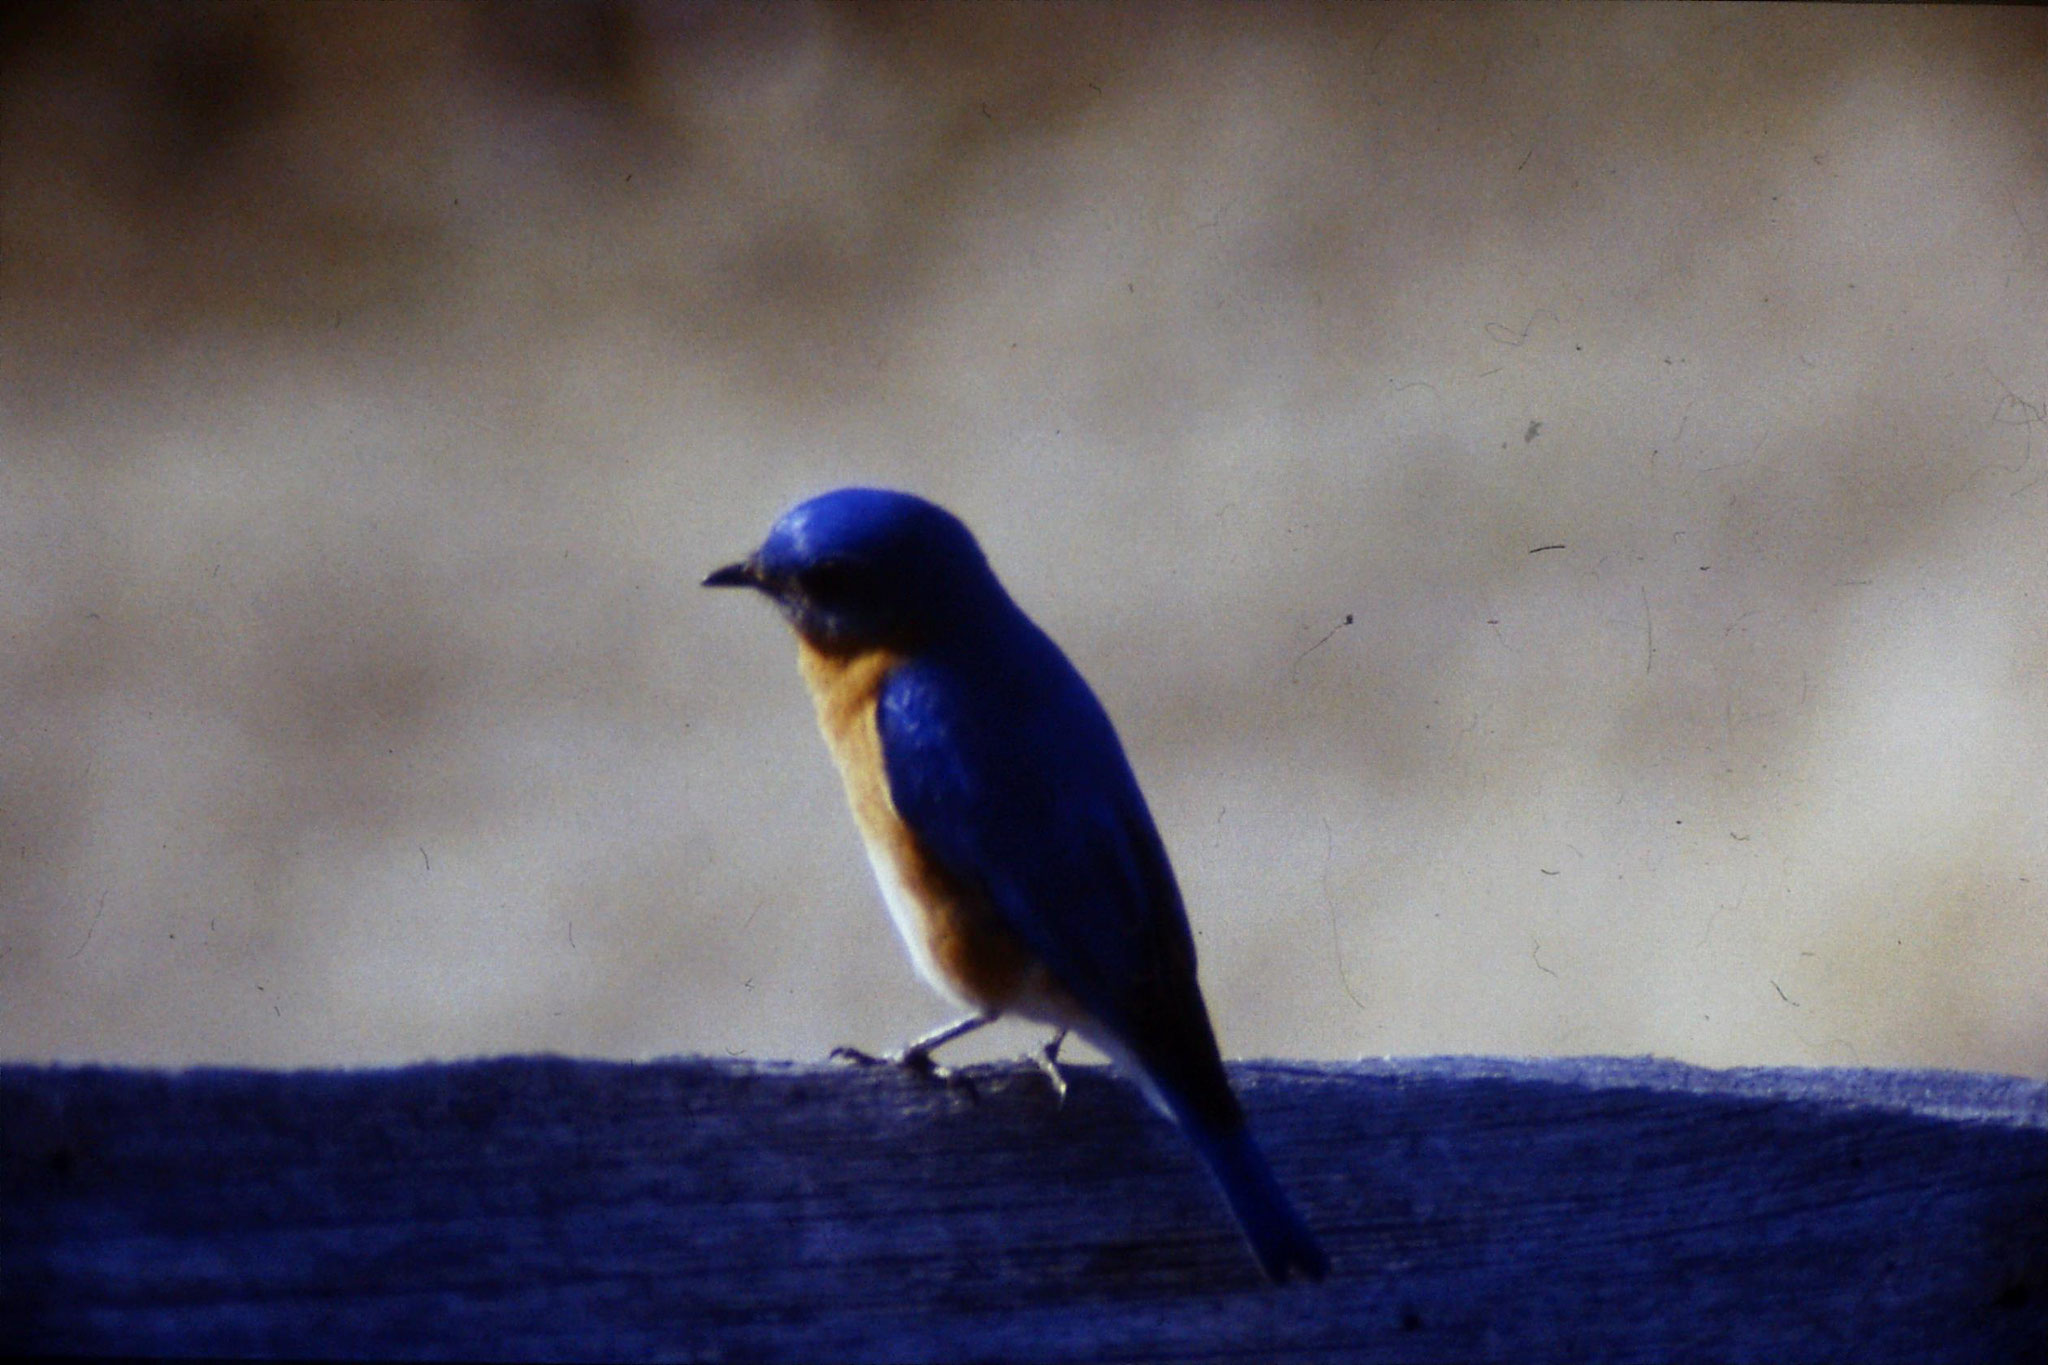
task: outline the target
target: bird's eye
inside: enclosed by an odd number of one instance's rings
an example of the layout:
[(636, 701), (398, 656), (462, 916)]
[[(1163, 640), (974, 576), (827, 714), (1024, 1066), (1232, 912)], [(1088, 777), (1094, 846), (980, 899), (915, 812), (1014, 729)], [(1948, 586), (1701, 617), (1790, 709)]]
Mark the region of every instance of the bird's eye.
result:
[(860, 577), (860, 567), (852, 561), (841, 559), (827, 559), (809, 568), (800, 576), (805, 594), (816, 600), (831, 601), (843, 599), (855, 589)]

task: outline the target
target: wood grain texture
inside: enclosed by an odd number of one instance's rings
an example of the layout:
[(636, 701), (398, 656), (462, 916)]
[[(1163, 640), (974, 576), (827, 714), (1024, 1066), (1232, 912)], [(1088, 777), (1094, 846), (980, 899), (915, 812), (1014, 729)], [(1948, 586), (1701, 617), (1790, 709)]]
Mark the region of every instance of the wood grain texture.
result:
[(1077, 1067), (1064, 1109), (1032, 1067), (975, 1068), (977, 1099), (894, 1072), (685, 1059), (643, 1064), (511, 1058), (348, 1073), (0, 1067), (0, 1350), (37, 1352), (802, 1360), (1316, 1359), (2038, 1361), (2048, 1357), (2048, 1085), (2001, 1076), (1861, 1071), (1704, 1071), (1649, 1060), (1511, 1061), (1452, 1059), (1233, 1068), (1266, 1149), (1331, 1253), (1335, 1273), (1325, 1286), (1267, 1287), (1187, 1148), (1110, 1072)]

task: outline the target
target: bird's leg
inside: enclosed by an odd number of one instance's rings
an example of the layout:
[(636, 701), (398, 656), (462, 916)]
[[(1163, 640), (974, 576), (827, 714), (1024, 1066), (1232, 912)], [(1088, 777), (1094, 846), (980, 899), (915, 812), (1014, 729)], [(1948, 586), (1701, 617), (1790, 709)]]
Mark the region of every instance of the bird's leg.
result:
[(892, 1059), (911, 1070), (940, 1079), (950, 1079), (952, 1073), (931, 1060), (931, 1053), (945, 1044), (994, 1022), (998, 1016), (997, 1011), (987, 1011), (938, 1029), (912, 1042)]
[(994, 1022), (1000, 1012), (988, 1011), (943, 1027), (915, 1040), (898, 1052), (879, 1057), (848, 1046), (835, 1047), (829, 1055), (834, 1059), (849, 1061), (859, 1065), (899, 1065), (919, 1075), (951, 1084), (965, 1084), (965, 1078), (934, 1062), (930, 1054), (940, 1046)]
[(1058, 1051), (1068, 1032), (1066, 1028), (1060, 1028), (1040, 1052), (1032, 1054), (1032, 1059), (1047, 1076), (1051, 1084), (1059, 1107), (1063, 1107), (1068, 1088), (1066, 1080), (1058, 1064)]

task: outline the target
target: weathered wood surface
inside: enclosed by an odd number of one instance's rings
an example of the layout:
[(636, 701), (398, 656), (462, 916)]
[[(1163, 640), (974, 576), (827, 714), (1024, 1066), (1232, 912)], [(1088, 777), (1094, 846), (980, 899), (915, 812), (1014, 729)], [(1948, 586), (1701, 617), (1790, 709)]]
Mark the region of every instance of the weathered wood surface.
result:
[(1269, 1289), (1180, 1139), (1109, 1072), (1078, 1067), (1063, 1109), (1035, 1069), (978, 1068), (976, 1099), (887, 1071), (683, 1059), (642, 1065), (513, 1058), (351, 1073), (0, 1068), (0, 1350), (34, 1352), (804, 1360), (1316, 1359), (2034, 1361), (2048, 1360), (2048, 1086), (2019, 1079), (1950, 1073), (1698, 1070), (1647, 1060), (1516, 1062), (1458, 1059), (1235, 1068), (1274, 1164), (1326, 1241), (1336, 1269), (1327, 1285)]

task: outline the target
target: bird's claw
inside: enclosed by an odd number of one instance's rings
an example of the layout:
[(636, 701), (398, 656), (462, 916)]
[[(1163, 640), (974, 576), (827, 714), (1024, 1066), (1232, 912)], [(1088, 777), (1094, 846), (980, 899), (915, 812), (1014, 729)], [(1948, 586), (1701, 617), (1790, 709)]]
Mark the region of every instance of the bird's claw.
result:
[(910, 1048), (898, 1053), (877, 1056), (850, 1046), (833, 1047), (829, 1055), (832, 1060), (845, 1061), (858, 1066), (893, 1066), (900, 1067), (921, 1078), (966, 1093), (970, 1098), (978, 1099), (978, 1093), (971, 1079), (963, 1073), (935, 1062), (928, 1049)]
[(1068, 1092), (1068, 1084), (1058, 1063), (1058, 1052), (1066, 1034), (1064, 1029), (1053, 1037), (1041, 1051), (1031, 1054), (1031, 1059), (1046, 1075), (1053, 1089), (1057, 1107), (1063, 1108)]

